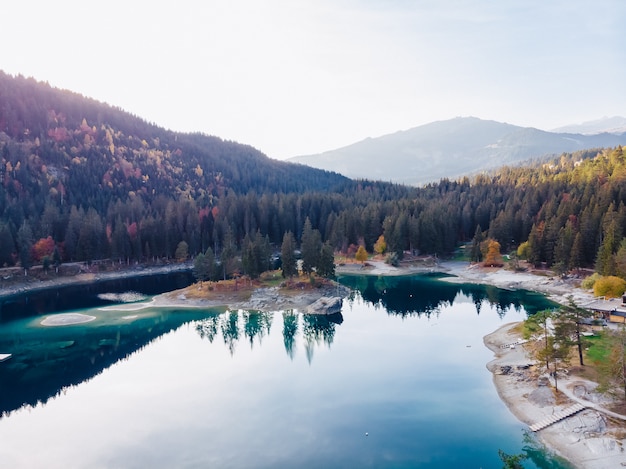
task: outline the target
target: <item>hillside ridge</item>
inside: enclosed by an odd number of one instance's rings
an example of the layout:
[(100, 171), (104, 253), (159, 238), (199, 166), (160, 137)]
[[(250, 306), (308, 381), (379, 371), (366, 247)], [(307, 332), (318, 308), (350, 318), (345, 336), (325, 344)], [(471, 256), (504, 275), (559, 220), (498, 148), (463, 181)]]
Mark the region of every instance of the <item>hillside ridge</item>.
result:
[(482, 172), (506, 165), (513, 165), (533, 159), (549, 157), (591, 148), (613, 147), (626, 143), (626, 133), (617, 135), (607, 133), (590, 135), (567, 133), (556, 133), (473, 117), (457, 117), (449, 120), (438, 121), (374, 138), (369, 138), (341, 148), (318, 154), (298, 156), (287, 160), (319, 168), (337, 172), (351, 178), (368, 178), (413, 185), (419, 185), (445, 178), (451, 179)]

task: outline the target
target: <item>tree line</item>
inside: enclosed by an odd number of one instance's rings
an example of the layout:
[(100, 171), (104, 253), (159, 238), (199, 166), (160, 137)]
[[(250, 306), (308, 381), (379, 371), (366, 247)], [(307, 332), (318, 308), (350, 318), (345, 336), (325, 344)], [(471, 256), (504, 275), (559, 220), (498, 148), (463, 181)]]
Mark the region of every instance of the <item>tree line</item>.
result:
[(452, 253), (459, 243), (488, 238), (497, 241), (505, 252), (515, 250), (534, 264), (566, 270), (594, 266), (604, 275), (614, 274), (626, 276), (626, 168), (622, 147), (613, 149), (564, 155), (553, 162), (532, 167), (504, 168), (491, 174), (453, 181), (443, 180), (418, 189), (367, 181), (352, 181), (337, 187), (334, 192), (309, 191), (302, 193), (257, 193), (253, 191), (240, 195), (229, 189), (220, 197), (194, 199), (187, 194), (144, 196), (140, 191), (114, 200), (102, 212), (87, 204), (68, 204), (48, 193), (40, 211), (24, 211), (19, 205), (34, 202), (11, 197), (5, 183), (0, 189), (0, 264), (29, 266), (53, 257), (66, 261), (85, 261), (107, 258), (141, 262), (156, 258), (174, 258), (178, 244), (184, 240), (192, 257), (211, 249), (218, 258), (226, 248), (240, 253), (259, 233), (275, 253), (279, 251), (286, 233), (290, 232), (296, 245), (302, 245), (306, 219), (319, 234), (320, 241), (336, 251), (348, 252), (358, 245), (373, 253), (378, 238), (383, 234), (387, 251), (401, 255), (408, 251), (444, 256)]
[[(217, 260), (232, 251), (254, 267), (260, 251), (250, 249), (259, 235), (275, 254), (280, 251), (285, 234), (291, 232), (295, 246), (302, 246), (306, 219), (318, 233), (322, 246), (346, 253), (355, 253), (360, 245), (366, 252), (375, 252), (377, 240), (383, 235), (387, 251), (401, 258), (404, 252), (450, 255), (460, 243), (480, 244), (492, 239), (506, 252), (514, 252), (534, 263), (562, 271), (593, 266), (602, 274), (626, 277), (626, 172), (622, 148), (588, 150), (520, 167), (507, 167), (471, 178), (444, 180), (418, 188), (373, 181), (352, 181), (337, 174), (269, 159), (254, 148), (200, 134), (181, 134), (159, 128), (121, 110), (23, 77), (12, 77), (0, 72), (0, 266), (41, 264), (49, 268), (62, 262), (108, 258), (129, 262), (144, 262), (160, 258), (175, 258), (180, 243), (185, 242), (187, 256), (205, 255), (209, 247)], [(474, 250), (476, 261), (483, 255), (481, 249)]]

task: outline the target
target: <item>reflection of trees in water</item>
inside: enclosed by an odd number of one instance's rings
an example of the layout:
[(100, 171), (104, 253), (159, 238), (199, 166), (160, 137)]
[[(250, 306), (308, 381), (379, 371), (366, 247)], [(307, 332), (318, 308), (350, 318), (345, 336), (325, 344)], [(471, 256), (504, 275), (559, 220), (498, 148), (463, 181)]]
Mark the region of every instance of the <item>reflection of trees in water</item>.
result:
[[(441, 306), (452, 304), (456, 295), (456, 290), (441, 282), (428, 281), (423, 277), (370, 277), (366, 279), (365, 288), (360, 289), (362, 298), (376, 308), (383, 308), (390, 314), (405, 316), (422, 315), (430, 316), (439, 313)], [(358, 282), (363, 286), (363, 281)]]
[[(388, 313), (402, 316), (425, 315), (429, 317), (433, 314), (438, 314), (443, 307), (452, 305), (457, 295), (462, 294), (471, 299), (475, 306), (477, 314), (480, 314), (483, 303), (488, 302), (501, 318), (511, 307), (519, 312), (524, 308), (529, 314), (533, 314), (537, 311), (550, 306), (551, 302), (541, 295), (523, 290), (506, 290), (491, 286), (472, 284), (460, 284), (441, 281), (437, 277), (430, 275), (416, 275), (399, 277), (345, 276), (340, 280), (345, 284), (358, 291), (364, 301), (371, 304), (376, 308), (384, 308)], [(353, 297), (348, 300), (353, 302)]]
[(296, 313), (295, 315), (292, 309), (287, 311), (283, 312), (283, 337), (285, 349), (288, 356), (293, 359), (295, 352), (294, 348), (295, 344), (295, 340), (298, 330), (298, 317)]
[(340, 324), (344, 321), (341, 313), (336, 313), (331, 315), (303, 315), (303, 335), (304, 339), (306, 356), (309, 363), (311, 363), (313, 356), (315, 346), (320, 346), (325, 343), (330, 349), (334, 339), (336, 325)]
[(255, 338), (258, 337), (260, 345), (264, 336), (269, 335), (273, 317), (273, 313), (253, 311), (243, 311), (244, 333), (247, 338), (248, 336), (251, 348), (253, 347)]
[(220, 322), (220, 315), (215, 315), (208, 318), (204, 319), (200, 321), (196, 324), (196, 329), (199, 334), (201, 338), (206, 338), (212, 343), (217, 334), (218, 330), (218, 326)]
[[(195, 328), (200, 336), (213, 342), (219, 331), (231, 355), (235, 353), (237, 342), (241, 339), (242, 333), (249, 341), (252, 348), (257, 337), (260, 344), (265, 336), (269, 336), (273, 319), (273, 313), (250, 311), (231, 311), (220, 315), (207, 318), (197, 322)], [(304, 340), (304, 345), (307, 358), (310, 364), (315, 347), (323, 345), (330, 347), (334, 339), (336, 325), (343, 323), (343, 316), (339, 313), (330, 315), (300, 315), (292, 310), (282, 312), (283, 324), (282, 334), (286, 353), (292, 360), (295, 355), (297, 335), (301, 329)], [(298, 324), (302, 316), (302, 327)]]
[(225, 344), (228, 348), (231, 355), (233, 355), (240, 336), (239, 321), (239, 315), (238, 311), (230, 311), (221, 316), (220, 324), (220, 328)]
[[(342, 282), (353, 289), (347, 301), (351, 305), (358, 296), (378, 309), (383, 308), (388, 314), (406, 316), (438, 315), (444, 307), (451, 306), (456, 301), (467, 302), (467, 298), (475, 305), (477, 315), (487, 303), (501, 317), (511, 308), (519, 312), (524, 309), (530, 314), (551, 307), (552, 303), (541, 295), (526, 291), (512, 291), (484, 285), (450, 283), (438, 280), (437, 276), (417, 275), (415, 276), (395, 277), (347, 276), (342, 278)], [(269, 336), (274, 314), (254, 311), (231, 311), (218, 316), (213, 316), (199, 322), (196, 327), (199, 334), (213, 342), (219, 331), (222, 335), (224, 343), (233, 356), (238, 342), (244, 334), (253, 348), (256, 339), (260, 344), (263, 338)], [(341, 324), (343, 318), (340, 314), (328, 316), (320, 315), (302, 315), (301, 325), (299, 315), (292, 311), (284, 311), (282, 315), (283, 324), (282, 331), (285, 351), (292, 360), (295, 356), (297, 336), (301, 332), (307, 360), (312, 361), (315, 347), (325, 345), (329, 347), (333, 342), (337, 324)]]

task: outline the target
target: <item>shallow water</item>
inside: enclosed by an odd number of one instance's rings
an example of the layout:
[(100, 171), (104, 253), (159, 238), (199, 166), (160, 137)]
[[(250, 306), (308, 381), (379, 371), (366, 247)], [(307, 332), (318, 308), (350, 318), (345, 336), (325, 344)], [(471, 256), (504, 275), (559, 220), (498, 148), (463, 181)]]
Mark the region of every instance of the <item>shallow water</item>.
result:
[(493, 355), (483, 346), (482, 337), (505, 323), (524, 319), (528, 311), (550, 306), (542, 296), (445, 283), (427, 277), (383, 278), (345, 277), (341, 281), (357, 289), (345, 303), (341, 314), (331, 317), (302, 316), (296, 312), (258, 313), (160, 309), (86, 309), (71, 311), (97, 317), (89, 323), (50, 327), (41, 326), (42, 315), (0, 324), (0, 353), (14, 353), (14, 357), (0, 365), (0, 460), (3, 467), (91, 468), (196, 467), (241, 468), (275, 467), (500, 468), (499, 448), (509, 453), (529, 452), (537, 459), (526, 467), (563, 467), (524, 441), (524, 427), (499, 400), (486, 365)]

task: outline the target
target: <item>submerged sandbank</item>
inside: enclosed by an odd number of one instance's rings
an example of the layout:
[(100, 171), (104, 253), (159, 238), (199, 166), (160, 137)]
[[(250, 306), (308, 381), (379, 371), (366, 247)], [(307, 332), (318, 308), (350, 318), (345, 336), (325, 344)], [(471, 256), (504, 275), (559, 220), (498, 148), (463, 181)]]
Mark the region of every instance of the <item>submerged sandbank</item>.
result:
[(63, 326), (87, 323), (92, 321), (97, 318), (94, 316), (78, 313), (63, 313), (61, 314), (56, 314), (48, 316), (39, 323), (43, 326)]

